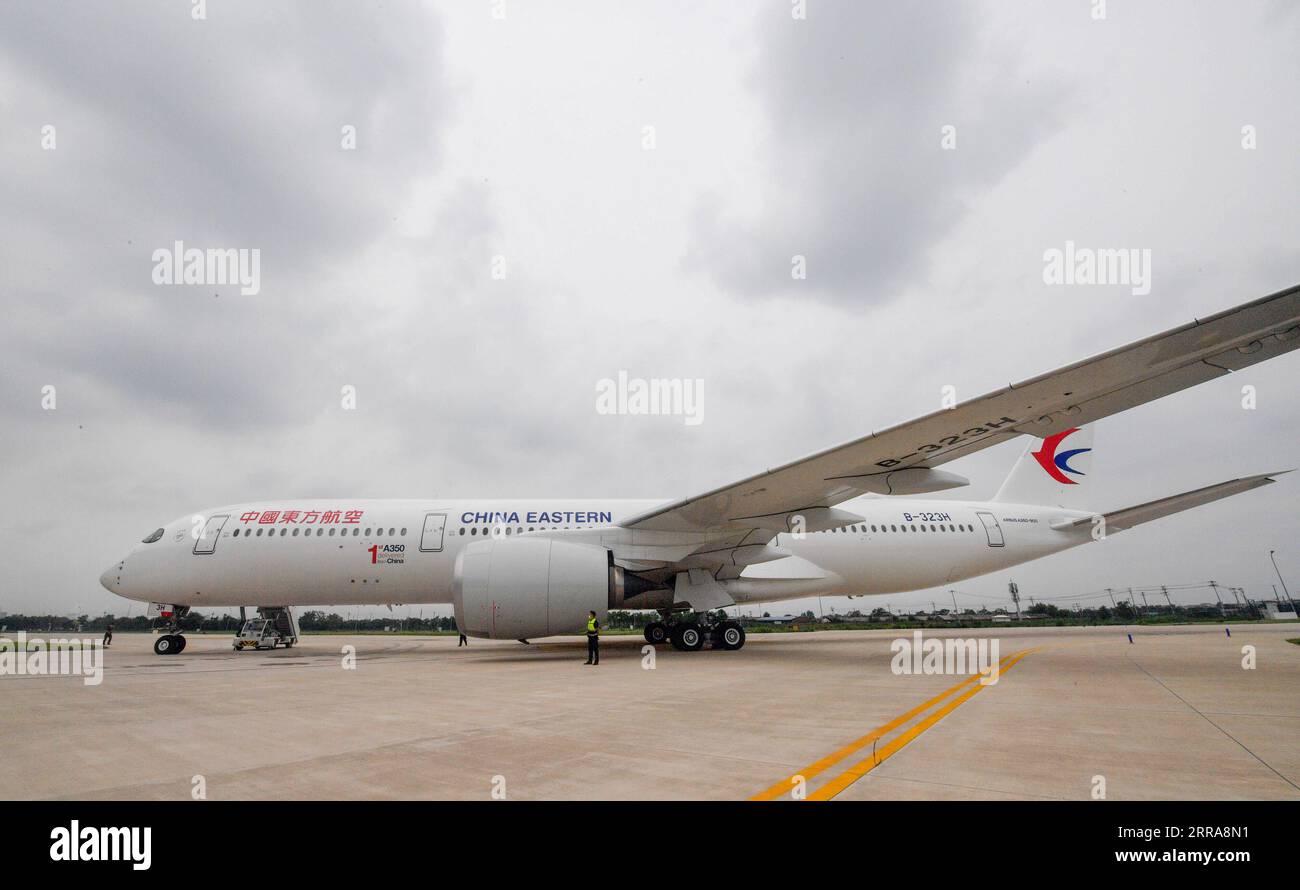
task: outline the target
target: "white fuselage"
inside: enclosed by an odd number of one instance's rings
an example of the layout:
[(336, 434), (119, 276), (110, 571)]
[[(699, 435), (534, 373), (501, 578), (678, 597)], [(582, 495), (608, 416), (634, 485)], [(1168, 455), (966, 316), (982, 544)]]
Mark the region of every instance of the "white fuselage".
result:
[[(262, 502), (230, 506), (185, 517), (164, 526), (156, 540), (138, 544), (100, 578), (107, 590), (132, 599), (198, 607), (451, 603), (457, 555), (469, 544), (488, 536), (545, 535), (613, 547), (638, 544), (638, 532), (618, 527), (618, 522), (664, 503), (657, 500), (430, 500), (346, 500)], [(1053, 530), (1052, 523), (1089, 514), (1054, 507), (867, 496), (840, 506), (865, 519), (846, 528), (800, 535), (782, 533), (771, 543), (794, 555), (749, 566), (724, 585), (736, 603), (763, 602), (819, 595), (874, 595), (929, 588), (993, 572), (1091, 541), (1088, 525)]]

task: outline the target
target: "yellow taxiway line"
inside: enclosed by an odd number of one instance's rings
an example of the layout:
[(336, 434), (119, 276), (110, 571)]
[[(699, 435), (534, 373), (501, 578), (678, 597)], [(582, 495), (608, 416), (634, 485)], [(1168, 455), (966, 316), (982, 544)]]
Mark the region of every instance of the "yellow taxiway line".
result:
[[(754, 801), (774, 800), (790, 792), (798, 785), (812, 778), (918, 716), (968, 686), (973, 686), (928, 718), (906, 732), (870, 758), (861, 761), (808, 797), (816, 800), (829, 799), (865, 774), (985, 687), (978, 683), (982, 675), (975, 674), (905, 713), (749, 798)], [(999, 672), (1003, 672), (1034, 650), (1030, 649), (1010, 655), (1000, 660)]]
[[(963, 703), (987, 687), (977, 683), (970, 689), (946, 704), (896, 738), (869, 758), (863, 759), (807, 796), (807, 800), (828, 800), (834, 797), (891, 756)], [(1016, 654), (1000, 668), (1004, 674), (1034, 650), (1027, 650)]]

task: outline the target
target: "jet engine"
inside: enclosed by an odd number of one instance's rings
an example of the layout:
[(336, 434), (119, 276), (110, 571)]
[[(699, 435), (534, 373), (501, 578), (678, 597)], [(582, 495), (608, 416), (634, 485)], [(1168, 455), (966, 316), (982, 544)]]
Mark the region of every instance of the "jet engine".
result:
[(470, 636), (497, 639), (526, 639), (584, 631), (589, 611), (595, 611), (603, 624), (608, 609), (623, 606), (623, 570), (613, 565), (613, 553), (602, 546), (531, 537), (513, 537), (471, 543), (457, 556), (453, 596), (455, 616), (460, 630)]

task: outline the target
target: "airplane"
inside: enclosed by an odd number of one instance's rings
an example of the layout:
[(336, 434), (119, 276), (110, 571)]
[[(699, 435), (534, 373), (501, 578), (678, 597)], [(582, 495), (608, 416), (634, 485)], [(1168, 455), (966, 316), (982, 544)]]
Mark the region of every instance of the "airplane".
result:
[[(150, 533), (99, 579), (114, 594), (147, 602), (165, 621), (154, 652), (171, 655), (185, 648), (179, 620), (193, 607), (254, 606), (279, 620), (296, 606), (451, 604), (461, 632), (478, 638), (526, 640), (581, 631), (590, 609), (603, 621), (610, 609), (659, 611), (644, 631), (647, 641), (687, 651), (742, 648), (745, 629), (718, 609), (822, 595), (889, 594), (946, 585), (1042, 558), (1163, 517), (1272, 483), (1277, 473), (1250, 475), (1105, 513), (1086, 507), (1095, 421), (1296, 349), (1300, 344), (1299, 285), (691, 497), (675, 500), (514, 499), (282, 500), (235, 504), (184, 516)], [(970, 484), (941, 465), (1022, 435), (1032, 439), (994, 498), (984, 503), (926, 497)]]

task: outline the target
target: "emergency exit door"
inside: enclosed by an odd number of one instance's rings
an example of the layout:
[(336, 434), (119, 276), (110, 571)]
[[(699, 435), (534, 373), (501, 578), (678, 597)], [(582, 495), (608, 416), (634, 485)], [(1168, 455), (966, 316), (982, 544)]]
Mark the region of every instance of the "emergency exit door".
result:
[(977, 512), (977, 515), (981, 521), (985, 529), (989, 547), (1000, 547), (1004, 546), (1004, 538), (998, 522), (993, 514), (985, 512)]
[(446, 513), (430, 513), (425, 516), (421, 537), (420, 548), (421, 552), (441, 551), (443, 547), (443, 542), (446, 519)]

